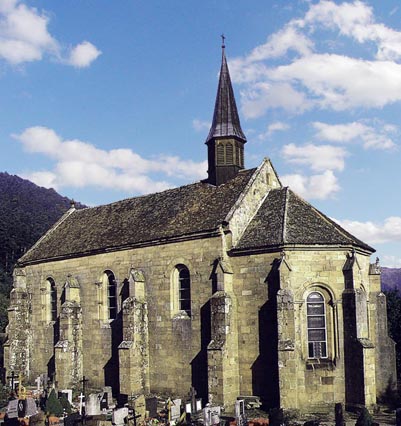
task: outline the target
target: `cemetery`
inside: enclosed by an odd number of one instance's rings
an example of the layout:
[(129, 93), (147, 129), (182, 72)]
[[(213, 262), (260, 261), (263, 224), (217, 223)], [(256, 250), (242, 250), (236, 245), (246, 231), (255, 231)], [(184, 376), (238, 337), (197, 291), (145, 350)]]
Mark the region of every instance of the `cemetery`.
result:
[[(9, 377), (10, 396), (6, 410), (0, 418), (0, 422), (7, 426), (33, 425), (38, 426), (72, 426), (76, 425), (95, 426), (121, 426), (130, 425), (135, 426), (144, 425), (154, 426), (158, 425), (201, 424), (207, 426), (219, 425), (225, 423), (233, 425), (244, 426), (247, 422), (245, 411), (246, 404), (244, 399), (237, 400), (233, 415), (223, 415), (223, 407), (209, 404), (203, 407), (201, 398), (197, 398), (195, 389), (191, 386), (187, 399), (155, 396), (133, 395), (126, 401), (113, 398), (111, 388), (106, 386), (99, 392), (86, 392), (89, 380), (84, 376), (81, 381), (83, 390), (77, 395), (73, 395), (73, 389), (57, 389), (56, 384), (51, 382), (44, 374), (36, 378), (36, 388), (24, 388), (23, 383), (23, 378), (12, 373)], [(268, 419), (264, 422), (259, 419), (259, 425), (268, 424)], [(254, 402), (258, 399), (248, 397), (247, 401)]]
[(268, 426), (294, 425), (313, 426), (326, 425), (345, 426), (349, 425), (366, 426), (393, 424), (401, 425), (401, 409), (397, 409), (395, 419), (392, 411), (387, 414), (383, 413), (378, 417), (380, 409), (376, 409), (376, 419), (380, 417), (380, 423), (375, 421), (367, 409), (362, 406), (351, 415), (344, 413), (344, 406), (340, 403), (335, 404), (331, 418), (327, 413), (304, 414), (276, 409), (271, 410), (267, 413), (260, 410), (261, 404), (258, 396), (238, 396), (233, 412), (225, 412), (224, 407), (208, 403), (204, 405), (193, 387), (190, 388), (186, 398), (175, 398), (171, 396), (149, 395), (132, 395), (127, 398), (113, 398), (111, 387), (106, 386), (96, 393), (90, 387), (90, 382), (84, 375), (81, 380), (82, 388), (78, 394), (71, 389), (57, 389), (57, 382), (53, 382), (44, 374), (35, 378), (36, 387), (24, 387), (23, 376), (12, 373), (7, 377), (10, 391), (9, 401), (5, 410), (0, 410), (0, 426), (142, 426), (178, 426), (182, 425), (215, 426)]

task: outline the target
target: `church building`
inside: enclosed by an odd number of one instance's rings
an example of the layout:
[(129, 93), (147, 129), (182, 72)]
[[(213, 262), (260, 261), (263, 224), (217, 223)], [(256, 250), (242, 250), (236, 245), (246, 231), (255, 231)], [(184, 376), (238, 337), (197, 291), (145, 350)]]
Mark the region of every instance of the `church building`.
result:
[(395, 378), (394, 344), (387, 334), (386, 299), (380, 288), (380, 266), (369, 261), (374, 249), (348, 232), (282, 184), (270, 160), (266, 157), (257, 168), (245, 169), (245, 147), (247, 140), (242, 130), (223, 46), (221, 67), (212, 125), (206, 140), (208, 160), (208, 179), (165, 191), (91, 208), (69, 210), (19, 261), (15, 268), (4, 357), (7, 373), (22, 373), (31, 384), (39, 375), (46, 374), (62, 389), (81, 389), (83, 375), (89, 380), (87, 387), (100, 390), (104, 386), (111, 386), (115, 395), (160, 395), (184, 398), (192, 385), (204, 403), (220, 404), (230, 411), (239, 395), (258, 395), (266, 408), (278, 407), (308, 411), (320, 407), (331, 407), (338, 402), (371, 406)]

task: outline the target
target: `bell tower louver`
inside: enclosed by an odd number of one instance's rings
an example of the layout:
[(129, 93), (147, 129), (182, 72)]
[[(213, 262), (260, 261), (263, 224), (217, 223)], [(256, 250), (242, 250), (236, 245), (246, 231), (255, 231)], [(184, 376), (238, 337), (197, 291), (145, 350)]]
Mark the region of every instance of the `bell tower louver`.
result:
[(244, 169), (244, 145), (246, 142), (246, 138), (241, 128), (239, 117), (226, 59), (225, 52), (224, 36), (222, 36), (223, 40), (222, 49), (222, 60), (218, 88), (215, 105), (212, 125), (205, 143), (208, 147), (208, 182), (217, 186), (223, 184), (238, 174), (239, 170)]

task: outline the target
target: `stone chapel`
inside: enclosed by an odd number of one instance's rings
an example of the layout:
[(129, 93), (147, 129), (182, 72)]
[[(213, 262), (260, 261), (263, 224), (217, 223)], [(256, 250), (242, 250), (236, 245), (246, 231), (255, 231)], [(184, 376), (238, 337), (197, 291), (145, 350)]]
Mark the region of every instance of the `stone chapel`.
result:
[(158, 193), (132, 198), (106, 205), (78, 210), (73, 207), (17, 262), (9, 312), (8, 339), (5, 345), (5, 365), (8, 373), (22, 373), (31, 384), (41, 373), (53, 378), (59, 389), (80, 389), (83, 375), (89, 380), (88, 386), (94, 390), (110, 385), (116, 395), (158, 394), (185, 397), (192, 385), (204, 403), (220, 404), (231, 410), (238, 395), (259, 395), (265, 408), (277, 407), (306, 410), (336, 403), (374, 405), (378, 396), (395, 380), (394, 344), (387, 334), (386, 299), (380, 288), (380, 266), (369, 259), (375, 250), (348, 232), (282, 184), (270, 160), (265, 158), (257, 169), (244, 169), (246, 137), (241, 128), (223, 45), (221, 67), (212, 125), (206, 140), (208, 156), (208, 179)]

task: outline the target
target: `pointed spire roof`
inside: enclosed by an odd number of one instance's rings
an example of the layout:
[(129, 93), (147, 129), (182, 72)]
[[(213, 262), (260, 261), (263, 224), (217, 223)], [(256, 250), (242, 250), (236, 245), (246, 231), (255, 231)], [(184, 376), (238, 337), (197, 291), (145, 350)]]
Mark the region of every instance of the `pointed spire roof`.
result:
[(211, 139), (221, 137), (235, 137), (246, 143), (246, 138), (241, 128), (239, 117), (232, 86), (226, 59), (225, 52), (224, 38), (223, 36), (222, 53), (222, 61), (220, 73), (218, 89), (216, 99), (212, 125), (206, 141), (207, 144)]

